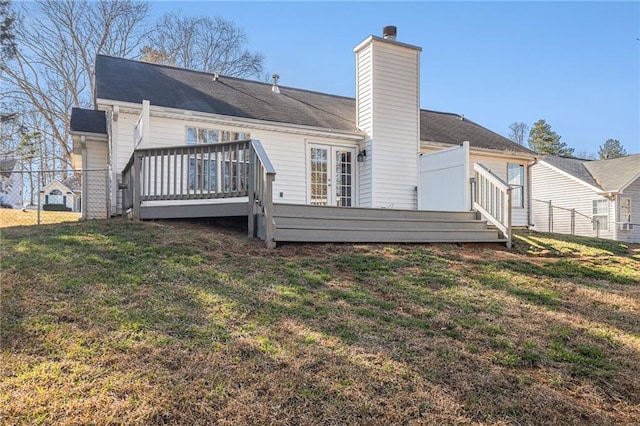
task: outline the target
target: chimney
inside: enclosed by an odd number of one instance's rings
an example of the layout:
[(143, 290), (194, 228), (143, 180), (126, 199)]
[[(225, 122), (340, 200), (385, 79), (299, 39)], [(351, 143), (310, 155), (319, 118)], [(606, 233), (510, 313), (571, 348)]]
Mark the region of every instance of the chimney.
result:
[(397, 27), (395, 26), (385, 26), (383, 29), (383, 38), (389, 40), (395, 41), (396, 40), (397, 32)]
[(280, 77), (278, 74), (274, 74), (272, 75), (273, 81), (272, 91), (279, 94), (280, 92), (278, 85), (278, 81)]

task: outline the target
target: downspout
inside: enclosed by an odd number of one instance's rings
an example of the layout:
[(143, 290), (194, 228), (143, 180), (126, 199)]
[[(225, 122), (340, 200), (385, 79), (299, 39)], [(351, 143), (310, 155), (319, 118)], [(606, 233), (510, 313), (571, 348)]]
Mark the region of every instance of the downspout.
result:
[(527, 221), (528, 225), (527, 228), (530, 229), (533, 224), (532, 221), (532, 198), (531, 167), (538, 163), (538, 158), (536, 157), (533, 161), (529, 161), (527, 164), (527, 205)]

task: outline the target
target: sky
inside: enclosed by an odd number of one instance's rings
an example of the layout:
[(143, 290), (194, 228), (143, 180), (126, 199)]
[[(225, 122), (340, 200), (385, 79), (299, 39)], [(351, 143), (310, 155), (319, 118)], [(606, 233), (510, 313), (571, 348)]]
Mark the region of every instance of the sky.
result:
[(420, 100), (421, 108), (463, 114), (466, 118), (507, 137), (511, 122), (525, 122), (530, 126), (539, 119), (545, 119), (576, 154), (597, 154), (598, 149), (608, 138), (619, 139), (628, 153), (640, 153), (640, 2), (455, 2), (381, 2), (347, 1), (335, 2), (280, 2), (154, 1), (151, 10), (158, 15), (170, 11), (179, 11), (188, 16), (219, 16), (232, 21), (246, 32), (249, 38), (247, 49), (265, 54), (266, 72), (280, 74), (280, 85), (346, 96), (355, 97), (355, 60), (353, 48), (370, 35), (381, 36), (384, 25), (395, 25), (398, 29), (398, 41), (421, 47), (420, 70)]

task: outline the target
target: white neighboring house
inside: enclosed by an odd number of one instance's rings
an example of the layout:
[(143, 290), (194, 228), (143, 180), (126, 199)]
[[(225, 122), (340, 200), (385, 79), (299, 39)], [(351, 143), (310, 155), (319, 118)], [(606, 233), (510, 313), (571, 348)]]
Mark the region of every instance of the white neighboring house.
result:
[(22, 208), (23, 202), (23, 176), (20, 172), (20, 162), (16, 159), (0, 159), (0, 208)]
[[(364, 217), (387, 218), (385, 237), (369, 219), (369, 232), (356, 238), (372, 241), (417, 241), (442, 240), (447, 230), (452, 241), (458, 225), (448, 228), (441, 226), (441, 237), (417, 239), (418, 232), (428, 225), (424, 216), (388, 212), (424, 210), (445, 212), (437, 217), (453, 217), (452, 212), (471, 212), (476, 201), (490, 204), (485, 209), (500, 208), (498, 222), (513, 217), (510, 226), (526, 227), (530, 223), (529, 166), (535, 162), (535, 153), (457, 114), (420, 109), (420, 48), (396, 40), (396, 27), (385, 27), (383, 37), (369, 36), (354, 49), (356, 64), (356, 99), (282, 86), (275, 75), (272, 84), (99, 55), (96, 60), (96, 110), (73, 109), (71, 123), (75, 152), (82, 157), (82, 164), (111, 168), (108, 215), (131, 211), (140, 218), (181, 217), (215, 214), (232, 195), (244, 196), (237, 208), (225, 212), (237, 215), (254, 210), (252, 198), (247, 208), (246, 192), (257, 191), (246, 175), (253, 154), (272, 176), (267, 199), (255, 201), (264, 214), (265, 203), (274, 203), (274, 218), (264, 221), (279, 230), (293, 229), (313, 213), (294, 206), (360, 208), (349, 223), (336, 221), (348, 210), (323, 210), (323, 220), (336, 219), (335, 226), (325, 221), (312, 224), (318, 232), (308, 240), (338, 241), (365, 221)], [(420, 229), (405, 225), (406, 240), (399, 229), (388, 224), (424, 220)], [(512, 184), (512, 210), (506, 215), (506, 186), (502, 180)], [(284, 210), (297, 217), (278, 221)], [(483, 197), (472, 196), (472, 188), (483, 189)], [(250, 147), (230, 141), (251, 139)], [(483, 179), (474, 188), (471, 178)], [(330, 229), (335, 232), (319, 236), (320, 231)], [(483, 163), (484, 167), (474, 167), (474, 162)], [(90, 193), (97, 192), (89, 181)], [(288, 240), (284, 232), (278, 238)]]
[(80, 178), (75, 175), (63, 181), (55, 180), (46, 185), (40, 192), (40, 203), (41, 209), (44, 209), (44, 205), (51, 204), (63, 205), (71, 211), (74, 212), (81, 212), (81, 189)]
[(544, 156), (532, 169), (532, 202), (533, 230), (545, 232), (553, 232), (605, 238), (625, 242), (640, 242), (640, 154), (613, 159), (592, 161), (552, 156)]

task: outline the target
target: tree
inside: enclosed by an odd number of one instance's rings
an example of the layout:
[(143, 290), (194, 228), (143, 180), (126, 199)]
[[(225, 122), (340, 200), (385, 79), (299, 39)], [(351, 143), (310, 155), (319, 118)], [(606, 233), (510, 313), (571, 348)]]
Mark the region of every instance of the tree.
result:
[(509, 127), (510, 130), (509, 137), (512, 141), (520, 145), (524, 145), (525, 140), (525, 136), (529, 130), (529, 126), (523, 122), (513, 122)]
[(0, 51), (2, 68), (4, 68), (7, 61), (15, 57), (16, 51), (16, 47), (14, 29), (15, 16), (12, 12), (11, 4), (10, 0), (0, 0)]
[(232, 22), (219, 17), (212, 18), (206, 17), (184, 17), (176, 13), (167, 13), (159, 19), (153, 31), (149, 37), (148, 44), (141, 50), (142, 60), (212, 73), (217, 73), (229, 76), (264, 78), (264, 56), (259, 53), (250, 53), (245, 47), (248, 41), (246, 33)]
[[(71, 151), (69, 129), (69, 113), (72, 107), (91, 107), (95, 98), (94, 67), (95, 56), (99, 53), (123, 57), (131, 56), (139, 51), (146, 33), (143, 23), (147, 16), (149, 7), (147, 3), (128, 0), (101, 0), (97, 1), (79, 0), (39, 0), (33, 3), (24, 3), (15, 20), (15, 38), (17, 45), (14, 57), (5, 69), (8, 85), (6, 95), (13, 102), (19, 103), (24, 111), (37, 113), (36, 121), (43, 120), (45, 125), (37, 125), (43, 139), (55, 141), (56, 148), (53, 152), (65, 169), (71, 165)], [(26, 123), (27, 129), (36, 127)]]
[(543, 119), (539, 119), (530, 130), (528, 142), (531, 149), (537, 153), (542, 154), (548, 154), (562, 156), (569, 156), (573, 153), (574, 149), (568, 147), (566, 143), (560, 141), (561, 136), (551, 130), (551, 126)]
[(599, 147), (598, 154), (600, 159), (610, 159), (622, 157), (628, 154), (618, 139), (607, 139), (604, 144)]

